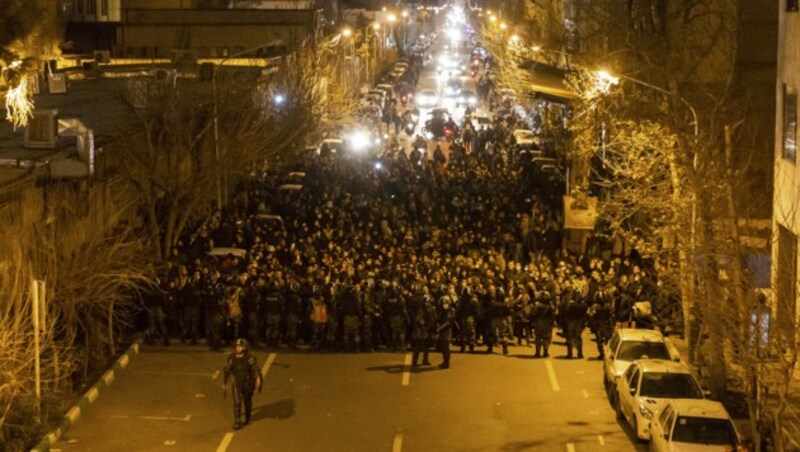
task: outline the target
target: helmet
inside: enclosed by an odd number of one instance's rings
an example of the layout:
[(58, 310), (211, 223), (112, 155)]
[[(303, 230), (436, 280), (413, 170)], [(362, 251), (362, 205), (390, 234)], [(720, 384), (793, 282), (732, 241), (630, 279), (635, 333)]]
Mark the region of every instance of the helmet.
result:
[(240, 338), (236, 340), (235, 345), (237, 346), (241, 346), (245, 349), (248, 349), (249, 347), (248, 341), (247, 340), (243, 338)]

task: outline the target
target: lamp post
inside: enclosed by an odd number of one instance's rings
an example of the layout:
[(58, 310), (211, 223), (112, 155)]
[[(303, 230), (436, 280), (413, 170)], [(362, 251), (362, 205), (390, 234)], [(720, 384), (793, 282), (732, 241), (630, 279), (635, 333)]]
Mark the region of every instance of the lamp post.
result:
[[(238, 52), (225, 58), (215, 65), (212, 74), (213, 117), (214, 149), (215, 163), (218, 167), (220, 156), (218, 117), (217, 78), (217, 73), (218, 67), (222, 66), (227, 61), (233, 58), (241, 56), (251, 52), (265, 48), (273, 47), (283, 42), (279, 39)], [(222, 176), (218, 172), (216, 181), (217, 197), (217, 206), (221, 211), (223, 196), (223, 185)]]

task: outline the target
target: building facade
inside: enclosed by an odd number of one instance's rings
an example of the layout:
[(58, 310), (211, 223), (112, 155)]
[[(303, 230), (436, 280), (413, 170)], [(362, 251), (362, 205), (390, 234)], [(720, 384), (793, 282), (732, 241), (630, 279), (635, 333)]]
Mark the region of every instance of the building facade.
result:
[(71, 43), (71, 52), (89, 54), (95, 51), (109, 51), (113, 57), (144, 58), (170, 58), (177, 52), (191, 52), (198, 58), (226, 57), (278, 40), (285, 49), (294, 48), (309, 38), (316, 39), (321, 29), (321, 10), (315, 9), (307, 1), (293, 2), (220, 2), (197, 0), (73, 0), (69, 21), (66, 28), (66, 41)]
[(778, 33), (778, 74), (776, 87), (776, 121), (775, 134), (773, 210), (772, 280), (776, 298), (776, 318), (779, 323), (786, 322), (783, 326), (792, 326), (788, 321), (797, 319), (798, 245), (798, 234), (800, 234), (800, 172), (797, 159), (798, 119), (798, 92), (800, 88), (800, 5), (798, 0), (778, 0), (780, 7)]

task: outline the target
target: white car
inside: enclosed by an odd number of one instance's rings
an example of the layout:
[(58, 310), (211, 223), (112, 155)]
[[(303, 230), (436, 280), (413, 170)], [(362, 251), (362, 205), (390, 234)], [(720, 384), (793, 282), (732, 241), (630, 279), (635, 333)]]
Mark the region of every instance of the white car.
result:
[(427, 89), (419, 92), (415, 96), (415, 100), (418, 106), (423, 107), (431, 107), (436, 106), (439, 102), (439, 98), (434, 90)]
[(658, 415), (669, 400), (674, 399), (704, 399), (704, 393), (698, 382), (684, 364), (667, 360), (653, 359), (636, 360), (631, 364), (616, 385), (615, 409), (618, 417), (624, 418), (632, 428), (638, 439), (643, 440), (650, 440), (650, 423), (653, 417)]
[(526, 129), (515, 129), (513, 132), (517, 147), (529, 149), (539, 144), (539, 137), (535, 135), (533, 131)]
[(477, 106), (477, 98), (474, 92), (470, 90), (462, 90), (457, 100), (457, 106), (467, 105), (472, 106)]
[(632, 362), (639, 359), (662, 359), (678, 361), (679, 357), (671, 352), (664, 337), (659, 331), (654, 330), (622, 328), (615, 331), (612, 337), (604, 347), (603, 360), (604, 373), (603, 381), (609, 397), (614, 397), (614, 391), (616, 383), (626, 371)]
[(740, 437), (729, 415), (721, 403), (704, 399), (702, 400), (673, 400), (668, 402), (660, 413), (654, 417), (651, 423), (651, 435), (650, 452), (717, 451), (732, 451), (743, 450)]

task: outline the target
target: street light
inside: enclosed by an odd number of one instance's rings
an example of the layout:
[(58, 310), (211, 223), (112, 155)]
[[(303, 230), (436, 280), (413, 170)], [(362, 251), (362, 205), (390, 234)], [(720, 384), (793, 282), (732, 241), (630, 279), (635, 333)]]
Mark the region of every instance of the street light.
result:
[(506, 30), (508, 27), (506, 23), (505, 22), (501, 22), (500, 24), (500, 28), (503, 30)]
[(513, 34), (510, 38), (510, 42), (514, 44), (518, 44), (521, 39), (521, 37), (517, 34)]
[(352, 30), (349, 28), (344, 28), (342, 31), (342, 35), (345, 37), (350, 37), (352, 34)]

